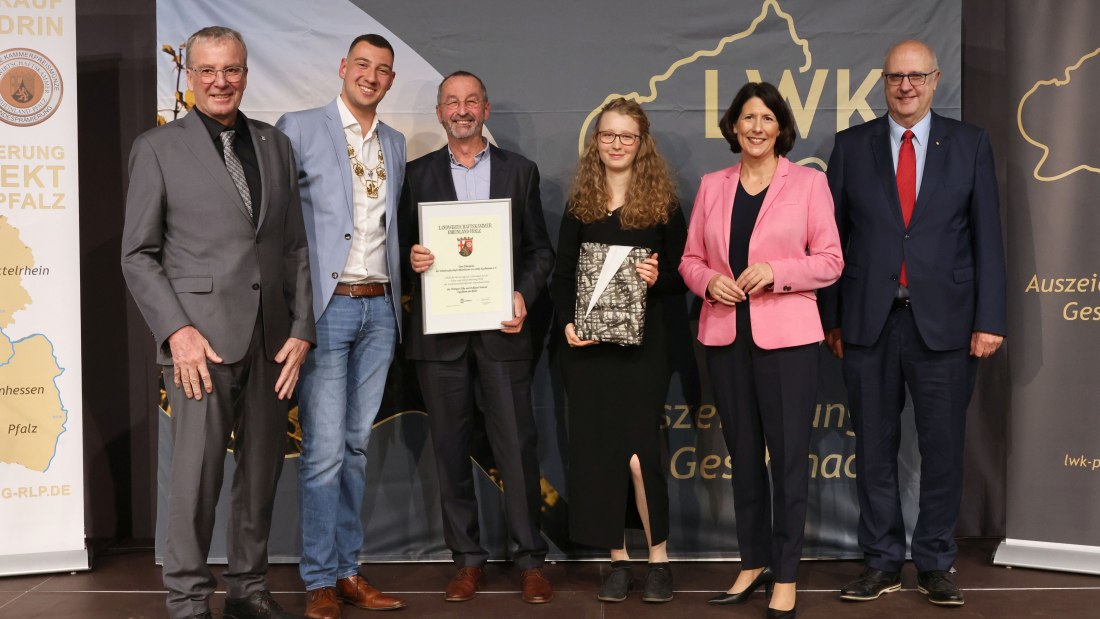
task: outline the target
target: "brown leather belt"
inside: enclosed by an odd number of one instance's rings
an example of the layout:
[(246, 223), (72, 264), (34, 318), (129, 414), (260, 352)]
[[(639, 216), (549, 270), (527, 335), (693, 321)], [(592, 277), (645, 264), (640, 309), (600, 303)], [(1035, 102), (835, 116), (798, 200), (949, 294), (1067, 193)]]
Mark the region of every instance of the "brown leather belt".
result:
[(381, 283), (361, 283), (357, 284), (337, 283), (333, 294), (355, 298), (362, 297), (375, 297), (385, 295), (388, 285)]

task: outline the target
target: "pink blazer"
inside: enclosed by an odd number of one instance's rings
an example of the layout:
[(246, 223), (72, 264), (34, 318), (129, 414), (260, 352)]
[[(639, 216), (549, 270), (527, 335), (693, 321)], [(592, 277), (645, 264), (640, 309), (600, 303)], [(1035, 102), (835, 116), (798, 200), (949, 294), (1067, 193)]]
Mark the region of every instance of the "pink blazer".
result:
[[(818, 342), (824, 339), (814, 291), (834, 283), (841, 274), (843, 262), (832, 199), (824, 173), (794, 164), (781, 156), (766, 195), (749, 241), (748, 264), (766, 262), (772, 267), (774, 281), (771, 289), (753, 295), (751, 317), (754, 342), (761, 348), (772, 349)], [(719, 273), (736, 279), (728, 262), (730, 232), (733, 203), (739, 181), (740, 164), (705, 175), (702, 179), (692, 211), (685, 250), (679, 269), (689, 289), (705, 300), (700, 318), (698, 340), (705, 345), (730, 345), (736, 337), (736, 308), (718, 303), (707, 294), (708, 282)]]

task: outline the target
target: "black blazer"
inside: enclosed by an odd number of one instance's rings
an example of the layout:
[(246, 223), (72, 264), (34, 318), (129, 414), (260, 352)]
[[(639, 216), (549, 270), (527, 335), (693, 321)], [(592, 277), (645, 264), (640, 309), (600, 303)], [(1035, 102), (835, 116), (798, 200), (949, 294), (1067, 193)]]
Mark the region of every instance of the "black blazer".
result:
[(921, 187), (908, 230), (903, 223), (892, 160), (888, 119), (884, 116), (838, 133), (826, 173), (835, 205), (845, 265), (840, 282), (820, 293), (823, 326), (828, 329), (840, 326), (843, 342), (866, 346), (874, 343), (882, 332), (896, 293), (901, 262), (905, 260), (914, 319), (923, 340), (931, 349), (942, 351), (968, 347), (972, 331), (1006, 334), (1006, 279), (995, 168), (988, 134), (978, 127), (932, 113), (928, 147)]
[[(398, 217), (402, 265), (411, 298), (411, 314), (407, 331), (406, 356), (412, 360), (450, 361), (459, 358), (466, 349), (471, 333), (423, 335), (421, 277), (412, 271), (409, 257), (412, 245), (419, 243), (418, 203), (457, 200), (451, 173), (449, 152), (446, 146), (407, 164)], [(513, 245), (512, 265), (515, 290), (521, 293), (528, 309), (533, 307), (538, 295), (543, 291), (554, 260), (554, 253), (547, 232), (541, 204), (539, 172), (535, 164), (521, 155), (490, 145), (490, 199), (512, 198), (511, 218)], [(533, 358), (527, 321), (518, 334), (506, 334), (499, 331), (483, 331), (478, 333), (490, 355), (497, 360), (516, 360)], [(430, 248), (436, 253), (444, 248)]]

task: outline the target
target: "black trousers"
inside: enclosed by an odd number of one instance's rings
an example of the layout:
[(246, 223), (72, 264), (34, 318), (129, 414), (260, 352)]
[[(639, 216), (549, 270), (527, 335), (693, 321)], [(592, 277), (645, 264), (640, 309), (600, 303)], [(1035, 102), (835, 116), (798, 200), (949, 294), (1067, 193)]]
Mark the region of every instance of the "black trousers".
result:
[(536, 432), (531, 401), (531, 360), (502, 361), (491, 358), (478, 337), (474, 334), (465, 353), (455, 361), (417, 361), (416, 365), (434, 446), (443, 520), (444, 537), (457, 565), (479, 567), (487, 561), (488, 553), (480, 544), (478, 513), (470, 455), (473, 426), (475, 382), (480, 383), (486, 433), (504, 485), (505, 514), (510, 535), (516, 547), (512, 557), (517, 568), (526, 569), (542, 566), (548, 546), (539, 529), (541, 494)]
[[(708, 367), (726, 444), (732, 458), (736, 529), (743, 567), (749, 569), (770, 566), (779, 582), (796, 582), (802, 548), (806, 515), (809, 472), (808, 451), (816, 398), (819, 343), (772, 350), (761, 349), (752, 342), (751, 329), (741, 328), (732, 345), (707, 348)], [(766, 451), (771, 463), (770, 490)]]
[(856, 468), (860, 515), (858, 538), (868, 567), (888, 571), (899, 571), (905, 560), (906, 538), (901, 509), (897, 459), (900, 443), (900, 416), (904, 406), (906, 385), (912, 395), (921, 461), (919, 513), (913, 536), (911, 554), (918, 571), (950, 570), (958, 550), (954, 538), (962, 494), (966, 413), (975, 382), (977, 363), (966, 348), (947, 351), (931, 351), (919, 336), (910, 308), (899, 307), (892, 311), (878, 340), (871, 346), (846, 345), (842, 367), (849, 397), (853, 427), (856, 433)]

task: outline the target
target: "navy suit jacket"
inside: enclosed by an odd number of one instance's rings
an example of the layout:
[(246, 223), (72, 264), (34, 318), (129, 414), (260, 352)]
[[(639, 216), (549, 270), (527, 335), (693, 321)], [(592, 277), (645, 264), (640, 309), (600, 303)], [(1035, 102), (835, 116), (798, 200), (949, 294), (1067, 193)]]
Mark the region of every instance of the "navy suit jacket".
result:
[[(534, 306), (537, 296), (543, 291), (554, 261), (554, 252), (547, 233), (541, 202), (539, 173), (536, 165), (521, 155), (490, 145), (490, 199), (511, 198), (512, 254), (514, 289), (522, 294), (528, 310)], [(448, 148), (444, 147), (410, 162), (407, 166), (399, 213), (399, 225), (401, 236), (401, 258), (407, 281), (411, 283), (411, 312), (409, 328), (406, 333), (406, 356), (412, 360), (450, 361), (459, 358), (466, 349), (471, 333), (456, 333), (429, 335), (423, 334), (423, 314), (420, 276), (412, 271), (409, 256), (412, 245), (419, 243), (419, 225), (418, 206), (420, 202), (453, 201), (457, 199), (451, 172)], [(520, 333), (508, 334), (498, 331), (478, 331), (489, 355), (498, 360), (518, 360), (532, 358), (531, 338), (526, 320)], [(428, 247), (433, 253), (452, 249)]]
[(906, 265), (914, 321), (927, 347), (940, 351), (969, 347), (972, 331), (1006, 334), (1005, 268), (996, 177), (988, 133), (977, 127), (933, 113), (922, 182), (908, 230), (903, 223), (891, 151), (888, 119), (884, 116), (838, 133), (827, 173), (835, 207), (845, 265), (840, 282), (820, 293), (823, 326), (827, 329), (840, 327), (844, 343), (871, 346), (881, 334), (898, 288), (898, 276), (903, 259)]

